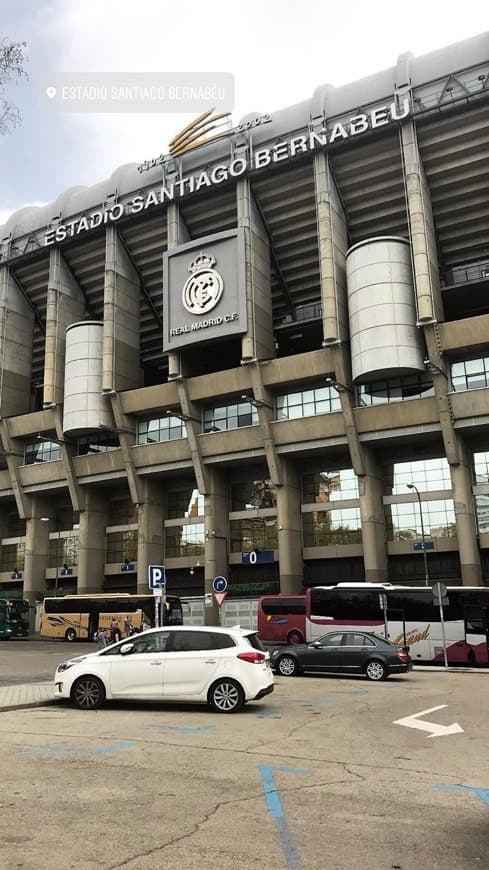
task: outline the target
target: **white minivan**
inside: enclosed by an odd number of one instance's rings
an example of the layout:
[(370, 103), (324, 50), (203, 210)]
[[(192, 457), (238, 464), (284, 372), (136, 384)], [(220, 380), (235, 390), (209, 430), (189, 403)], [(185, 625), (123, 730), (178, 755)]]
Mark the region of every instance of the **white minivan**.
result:
[(216, 712), (231, 713), (238, 711), (247, 701), (260, 699), (274, 690), (273, 679), (269, 657), (254, 631), (208, 626), (175, 626), (149, 630), (119, 642), (97, 652), (72, 658), (59, 665), (54, 676), (54, 696), (59, 699), (70, 699), (80, 709), (98, 709), (106, 700), (183, 701), (208, 703)]

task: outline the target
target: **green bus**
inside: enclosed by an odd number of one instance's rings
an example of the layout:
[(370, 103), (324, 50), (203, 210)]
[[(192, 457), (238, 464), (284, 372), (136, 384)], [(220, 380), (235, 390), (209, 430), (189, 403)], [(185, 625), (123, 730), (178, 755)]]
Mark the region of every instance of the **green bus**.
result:
[(8, 639), (11, 638), (27, 637), (29, 632), (29, 605), (28, 600), (7, 598), (0, 598), (0, 638)]

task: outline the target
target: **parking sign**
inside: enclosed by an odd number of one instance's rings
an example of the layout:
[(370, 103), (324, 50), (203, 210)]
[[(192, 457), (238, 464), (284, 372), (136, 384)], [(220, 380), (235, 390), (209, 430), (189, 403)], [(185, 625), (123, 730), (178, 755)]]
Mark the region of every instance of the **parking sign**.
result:
[(166, 587), (166, 581), (165, 566), (150, 565), (148, 568), (148, 576), (149, 588), (153, 590), (158, 589), (164, 590)]

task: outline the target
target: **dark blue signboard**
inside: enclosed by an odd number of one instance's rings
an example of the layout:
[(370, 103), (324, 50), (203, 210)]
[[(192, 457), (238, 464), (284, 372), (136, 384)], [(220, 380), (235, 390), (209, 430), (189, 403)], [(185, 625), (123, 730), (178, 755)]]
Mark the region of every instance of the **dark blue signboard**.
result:
[(413, 545), (413, 551), (433, 550), (435, 549), (435, 545), (433, 541), (426, 541), (424, 542), (415, 542)]
[(265, 564), (274, 562), (274, 550), (255, 550), (250, 552), (242, 553), (242, 565), (248, 565)]

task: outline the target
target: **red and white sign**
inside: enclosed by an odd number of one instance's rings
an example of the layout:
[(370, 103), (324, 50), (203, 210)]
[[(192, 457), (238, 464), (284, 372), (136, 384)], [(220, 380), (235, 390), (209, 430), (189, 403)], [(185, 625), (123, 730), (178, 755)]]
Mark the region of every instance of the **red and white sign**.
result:
[(224, 601), (227, 596), (227, 591), (223, 591), (225, 592), (213, 592), (213, 596), (219, 608), (220, 607), (221, 607)]

